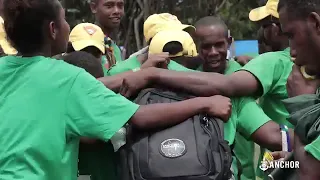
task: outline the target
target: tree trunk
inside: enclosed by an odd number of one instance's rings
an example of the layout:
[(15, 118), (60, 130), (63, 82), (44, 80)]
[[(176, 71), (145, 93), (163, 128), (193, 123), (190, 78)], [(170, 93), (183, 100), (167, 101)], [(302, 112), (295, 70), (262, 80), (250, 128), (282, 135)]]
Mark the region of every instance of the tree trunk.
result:
[(141, 1), (142, 0), (136, 0), (138, 4), (140, 9), (140, 13), (137, 18), (134, 19), (134, 30), (136, 42), (138, 50), (142, 48), (139, 27), (141, 19), (142, 19), (144, 14), (142, 13), (144, 13), (143, 9), (143, 5)]

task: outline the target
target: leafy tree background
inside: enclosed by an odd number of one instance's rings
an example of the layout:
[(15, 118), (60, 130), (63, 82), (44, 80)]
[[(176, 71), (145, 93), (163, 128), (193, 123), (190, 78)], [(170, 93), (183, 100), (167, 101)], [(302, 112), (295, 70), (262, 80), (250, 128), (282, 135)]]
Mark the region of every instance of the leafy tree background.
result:
[[(265, 4), (265, 0), (125, 0), (125, 16), (122, 20), (121, 26), (117, 33), (111, 36), (117, 41), (118, 45), (126, 47), (127, 55), (147, 45), (143, 38), (143, 22), (150, 14), (168, 12), (177, 16), (182, 23), (193, 24), (199, 19), (204, 16), (213, 15), (221, 17), (225, 21), (229, 28), (233, 37), (237, 40), (254, 39), (256, 38), (257, 30), (257, 25), (248, 19), (248, 15), (251, 9), (258, 7)], [(91, 0), (61, 0), (62, 3), (66, 10), (67, 20), (71, 26), (71, 28), (77, 24), (83, 22), (94, 22), (94, 18), (91, 13), (88, 3)]]

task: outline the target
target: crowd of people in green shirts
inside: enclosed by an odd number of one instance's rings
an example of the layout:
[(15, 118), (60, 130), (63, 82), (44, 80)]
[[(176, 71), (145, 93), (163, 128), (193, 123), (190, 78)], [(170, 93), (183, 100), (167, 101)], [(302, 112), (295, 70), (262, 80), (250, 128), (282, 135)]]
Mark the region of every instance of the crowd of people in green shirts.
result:
[[(58, 0), (3, 0), (2, 16), (4, 21), (1, 26), (7, 36), (10, 46), (0, 43), (4, 52), (13, 52), (4, 54), (0, 61), (0, 180), (7, 180), (72, 180), (89, 176), (91, 180), (119, 180), (119, 151), (119, 137), (123, 136), (122, 129), (127, 122), (140, 129), (146, 129), (172, 126), (200, 113), (204, 113), (221, 118), (224, 122), (224, 139), (233, 147), (234, 155), (231, 169), (235, 179), (244, 180), (267, 179), (259, 167), (264, 151), (271, 151), (275, 159), (285, 158), (289, 152), (284, 151), (281, 131), (285, 129), (288, 133), (287, 143), (294, 153), (295, 159), (300, 162), (300, 167), (296, 170), (300, 179), (320, 179), (320, 138), (317, 136), (309, 142), (301, 141), (301, 133), (296, 133), (295, 125), (289, 122), (290, 115), (282, 100), (316, 93), (320, 82), (317, 78), (309, 80), (303, 76), (300, 67), (304, 66), (307, 74), (318, 76), (320, 44), (320, 3), (315, 0), (269, 0), (266, 5), (252, 10), (249, 14), (249, 18), (260, 26), (258, 34), (259, 53), (256, 57), (245, 56), (227, 58), (228, 50), (233, 40), (224, 21), (214, 16), (203, 17), (193, 25), (182, 24), (177, 17), (169, 13), (153, 14), (144, 21), (144, 36), (148, 46), (124, 60), (120, 49), (111, 37), (118, 27), (124, 12), (124, 0), (90, 0), (91, 12), (95, 15), (96, 23), (80, 23), (71, 30), (65, 19), (64, 9)], [(194, 94), (196, 98), (174, 103), (167, 103), (141, 106), (127, 100), (144, 88), (158, 86)], [(255, 144), (259, 145), (261, 150), (257, 168), (254, 162)]]

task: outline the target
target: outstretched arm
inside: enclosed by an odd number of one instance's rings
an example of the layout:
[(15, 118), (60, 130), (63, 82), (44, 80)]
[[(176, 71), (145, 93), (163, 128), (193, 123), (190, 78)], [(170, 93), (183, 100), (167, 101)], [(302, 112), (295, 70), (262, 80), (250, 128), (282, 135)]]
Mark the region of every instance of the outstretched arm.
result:
[(96, 138), (106, 140), (110, 139), (128, 120), (135, 126), (140, 129), (171, 126), (181, 122), (197, 114), (204, 113), (210, 116), (219, 117), (226, 122), (229, 119), (231, 111), (231, 103), (229, 98), (220, 96), (206, 97), (199, 97), (179, 102), (154, 104), (143, 106), (139, 106), (131, 102), (122, 96), (118, 95), (104, 87), (101, 83), (96, 81), (96, 79), (83, 71), (77, 77), (74, 82), (66, 101), (66, 111), (68, 119), (66, 123), (66, 126), (69, 136), (80, 136), (92, 138)]
[[(265, 148), (270, 149), (268, 150), (278, 151), (282, 149), (282, 139), (280, 127), (277, 123), (273, 121), (265, 114), (261, 108), (254, 99), (250, 98), (239, 98), (237, 102), (233, 103), (234, 107), (238, 107), (237, 115), (238, 121), (238, 125), (237, 130), (243, 135), (247, 138), (251, 138), (254, 142)], [(289, 136), (291, 142), (289, 143), (291, 150), (293, 143), (293, 133), (292, 129), (288, 129), (290, 134)]]
[(217, 94), (228, 96), (260, 96), (269, 93), (276, 93), (280, 88), (282, 92), (286, 88), (283, 84), (281, 80), (286, 79), (291, 71), (292, 63), (290, 59), (289, 52), (283, 51), (285, 52), (276, 52), (263, 54), (253, 59), (239, 71), (227, 76), (215, 73), (199, 73), (201, 72), (186, 73), (172, 72), (164, 70), (159, 70), (159, 72), (154, 75), (155, 82), (166, 85), (169, 87), (188, 91), (197, 95), (205, 96)]
[(250, 73), (246, 71), (239, 71), (227, 76), (217, 73), (195, 72), (176, 72), (163, 69), (156, 69), (153, 75), (152, 79), (156, 84), (163, 85), (169, 88), (177, 89), (189, 92), (199, 96), (210, 96), (214, 95), (235, 96), (247, 96), (256, 94), (259, 89), (259, 83), (255, 77)]
[[(258, 130), (253, 133), (251, 137), (253, 140), (255, 142), (261, 146), (273, 151), (278, 151), (282, 150), (282, 138), (281, 134), (280, 127), (278, 124), (273, 121), (269, 121), (269, 122), (260, 127)], [(293, 149), (294, 138), (294, 134), (292, 129), (289, 129), (290, 145), (290, 149)]]
[(124, 79), (124, 78), (129, 77), (134, 73), (133, 71), (130, 71), (126, 72), (112, 76), (110, 76), (99, 78), (97, 79), (100, 81), (109, 89), (115, 92), (119, 92), (121, 86)]

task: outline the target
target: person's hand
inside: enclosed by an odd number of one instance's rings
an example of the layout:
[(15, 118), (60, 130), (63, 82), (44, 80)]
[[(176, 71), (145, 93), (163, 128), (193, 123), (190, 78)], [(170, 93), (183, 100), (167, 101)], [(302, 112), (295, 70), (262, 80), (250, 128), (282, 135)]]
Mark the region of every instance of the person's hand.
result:
[(294, 65), (290, 74), (287, 80), (287, 89), (288, 95), (289, 97), (293, 97), (298, 96), (304, 94), (314, 94), (319, 86), (320, 84), (320, 80), (318, 79), (312, 80), (304, 78), (300, 70), (300, 67), (296, 65)]
[(169, 53), (165, 52), (157, 54), (150, 54), (148, 55), (148, 59), (142, 64), (141, 69), (143, 69), (151, 67), (155, 67), (167, 69), (167, 66), (170, 60), (169, 55)]
[(272, 157), (273, 155), (274, 160), (282, 161), (290, 155), (290, 152), (280, 151), (274, 151), (276, 152), (271, 152)]
[(148, 53), (142, 53), (144, 54), (140, 54), (136, 56), (138, 61), (141, 63), (139, 64), (141, 64), (145, 63), (148, 58)]
[(247, 56), (237, 56), (236, 58), (235, 56), (235, 61), (237, 61), (240, 65), (244, 66), (245, 65), (251, 60), (253, 59), (253, 57)]
[(124, 78), (122, 85), (119, 91), (120, 94), (128, 98), (132, 97), (132, 96), (137, 94), (140, 90), (148, 87), (152, 82), (152, 75), (155, 73), (156, 69), (157, 68), (147, 68), (149, 69), (140, 70), (135, 72)]
[(214, 95), (216, 96), (206, 97), (202, 97), (205, 99), (201, 102), (203, 102), (206, 104), (207, 108), (206, 113), (211, 116), (220, 118), (222, 120), (227, 123), (231, 115), (232, 109), (232, 105), (231, 100), (230, 98), (219, 95)]

